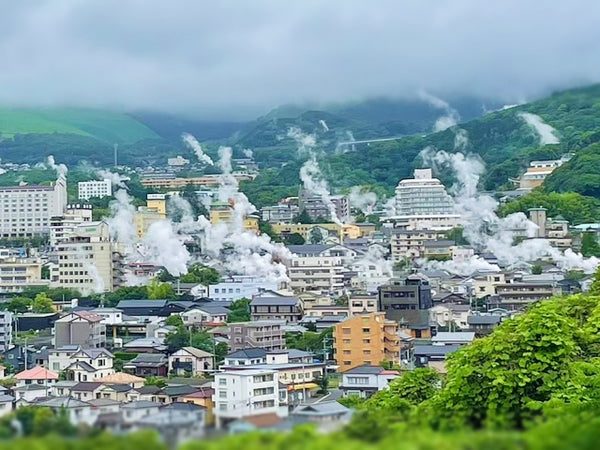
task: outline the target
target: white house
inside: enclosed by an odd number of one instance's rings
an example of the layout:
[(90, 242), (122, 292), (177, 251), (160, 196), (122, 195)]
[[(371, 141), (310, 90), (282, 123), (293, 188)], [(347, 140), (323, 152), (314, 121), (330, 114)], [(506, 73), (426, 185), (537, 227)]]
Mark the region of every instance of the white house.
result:
[(386, 388), (391, 381), (399, 376), (398, 372), (383, 369), (383, 367), (363, 365), (347, 371), (343, 372), (340, 386), (343, 396), (348, 396), (355, 395), (361, 398), (367, 398), (377, 392)]
[(103, 348), (94, 348), (84, 349), (78, 346), (65, 346), (60, 348), (54, 349), (49, 352), (48, 361), (49, 366), (53, 371), (58, 372), (66, 371), (68, 380), (81, 381), (93, 381), (114, 373), (113, 363), (114, 357), (109, 351)]
[(208, 324), (225, 324), (227, 320), (227, 317), (230, 311), (225, 307), (218, 305), (204, 305), (202, 306), (198, 306), (191, 309), (180, 314), (182, 320), (185, 325), (200, 325), (200, 326)]
[(13, 406), (15, 399), (15, 398), (9, 395), (4, 394), (0, 394), (0, 417), (2, 417), (6, 415), (11, 413), (13, 410)]
[(214, 355), (199, 349), (192, 347), (184, 347), (168, 356), (169, 366), (169, 372), (174, 371), (177, 375), (181, 375), (188, 373), (193, 376), (212, 371), (213, 367)]
[(271, 290), (275, 291), (279, 288), (278, 283), (263, 278), (250, 276), (232, 276), (234, 277), (221, 281), (220, 283), (208, 286), (208, 296), (212, 299), (220, 301), (234, 301), (243, 298), (250, 298), (265, 290)]
[(272, 370), (247, 369), (249, 370), (229, 370), (216, 373), (213, 385), (215, 392), (213, 396), (215, 420), (216, 419), (216, 428), (220, 428), (227, 422), (245, 417), (267, 414), (275, 414), (279, 412), (279, 382), (277, 372)]

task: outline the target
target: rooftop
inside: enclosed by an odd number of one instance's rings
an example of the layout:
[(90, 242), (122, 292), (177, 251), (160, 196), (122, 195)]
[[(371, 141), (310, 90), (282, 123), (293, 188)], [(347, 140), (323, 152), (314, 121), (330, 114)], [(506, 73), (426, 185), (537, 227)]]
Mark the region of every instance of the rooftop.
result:
[(34, 367), (34, 368), (20, 372), (14, 377), (18, 380), (58, 380), (59, 377), (57, 373), (51, 371), (39, 366)]
[(122, 384), (143, 383), (146, 379), (139, 377), (122, 372), (118, 372), (104, 377), (99, 380), (99, 381), (105, 384)]

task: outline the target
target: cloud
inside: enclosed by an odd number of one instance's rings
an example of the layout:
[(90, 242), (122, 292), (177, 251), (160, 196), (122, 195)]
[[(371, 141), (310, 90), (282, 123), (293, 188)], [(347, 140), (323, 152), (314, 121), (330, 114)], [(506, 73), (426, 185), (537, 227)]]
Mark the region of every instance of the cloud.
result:
[(35, 2), (3, 2), (0, 18), (0, 86), (0, 104), (45, 105), (59, 104), (193, 112), (199, 115), (247, 117), (283, 103), (311, 101), (335, 101), (382, 95), (414, 95), (422, 88), (443, 96), (464, 93), (500, 97), (510, 103), (561, 87), (600, 80), (600, 1), (546, 2), (542, 8), (538, 0), (508, 0), (489, 4), (474, 0), (452, 0), (404, 2), (389, 0), (366, 2), (356, 0), (285, 2), (260, 0), (249, 2), (227, 0), (216, 2), (139, 0), (91, 2), (42, 0)]

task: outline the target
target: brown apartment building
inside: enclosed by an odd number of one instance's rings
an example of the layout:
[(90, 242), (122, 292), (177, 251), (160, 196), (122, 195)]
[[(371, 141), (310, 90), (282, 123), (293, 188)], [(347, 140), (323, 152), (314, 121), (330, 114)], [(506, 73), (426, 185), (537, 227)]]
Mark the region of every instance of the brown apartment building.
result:
[(397, 364), (399, 360), (400, 346), (398, 332), (398, 323), (385, 319), (385, 313), (377, 312), (355, 316), (335, 326), (333, 332), (334, 344), (334, 356), (341, 372), (363, 365), (379, 365), (382, 361), (387, 360)]

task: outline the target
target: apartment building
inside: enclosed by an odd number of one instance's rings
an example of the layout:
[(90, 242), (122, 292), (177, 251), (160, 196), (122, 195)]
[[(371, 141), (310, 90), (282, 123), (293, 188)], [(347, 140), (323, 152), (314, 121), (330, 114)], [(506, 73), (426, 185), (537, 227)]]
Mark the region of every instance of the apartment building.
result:
[(438, 231), (430, 230), (409, 230), (398, 228), (393, 228), (391, 235), (391, 257), (394, 262), (399, 262), (407, 258), (419, 258), (425, 256), (426, 247), (426, 243), (432, 243), (444, 235)]
[[(213, 202), (210, 207), (209, 216), (211, 224), (216, 225), (220, 223), (237, 226), (234, 222), (234, 207), (232, 203), (226, 202)], [(241, 225), (244, 229), (258, 233), (259, 231), (259, 225), (258, 216), (253, 215), (243, 216)]]
[(98, 348), (105, 347), (106, 343), (106, 326), (101, 316), (87, 311), (80, 311), (67, 314), (57, 320), (54, 325), (54, 348), (77, 345), (86, 348)]
[[(562, 291), (561, 286), (555, 282), (515, 282), (511, 283), (496, 285), (496, 297), (499, 303), (491, 306), (501, 307), (510, 311), (515, 311), (523, 308), (531, 304), (541, 300), (548, 299), (556, 295), (561, 295)], [(495, 299), (489, 299), (494, 303)]]
[(50, 219), (50, 228), (49, 243), (52, 249), (56, 249), (58, 243), (67, 238), (73, 233), (74, 233), (78, 226), (86, 222), (92, 222), (92, 205), (82, 204), (72, 204), (67, 206), (65, 213), (59, 216), (55, 216)]
[(285, 330), (284, 332), (285, 321), (281, 320), (262, 320), (258, 321), (244, 322), (229, 324), (226, 329), (222, 330), (227, 336), (229, 343), (229, 347), (232, 352), (248, 348), (263, 348), (267, 350), (281, 350), (285, 349)]
[(106, 179), (102, 180), (95, 180), (80, 182), (78, 182), (78, 199), (83, 200), (88, 200), (91, 198), (101, 198), (112, 195), (112, 183), (110, 179)]
[(273, 206), (266, 206), (261, 209), (262, 220), (272, 223), (291, 223), (295, 217), (299, 215), (299, 205), (292, 203), (280, 203)]
[(42, 280), (41, 275), (42, 261), (38, 258), (30, 258), (14, 256), (0, 256), (0, 294), (6, 294), (22, 292), (25, 288), (34, 287), (43, 287), (48, 286), (50, 280)]
[(259, 369), (249, 369), (247, 370), (232, 370), (215, 373), (215, 378), (213, 383), (214, 395), (213, 395), (215, 422), (216, 428), (221, 428), (229, 422), (238, 419), (267, 414), (276, 414), (279, 410), (279, 382), (277, 372), (273, 370)]
[(359, 366), (368, 365), (378, 365), (385, 360), (398, 363), (400, 355), (400, 342), (398, 332), (398, 324), (393, 321), (387, 320), (384, 313), (379, 312), (361, 315), (350, 318), (339, 324), (334, 326), (333, 337), (334, 357), (339, 367), (339, 371), (344, 372)]
[(414, 328), (417, 333), (422, 326), (423, 328), (429, 330), (429, 310), (433, 305), (431, 287), (427, 278), (419, 275), (410, 275), (405, 280), (393, 279), (387, 284), (379, 287), (378, 304), (378, 310), (383, 312), (388, 320), (392, 320), (407, 328)]
[(235, 301), (244, 298), (251, 298), (263, 291), (276, 291), (280, 288), (277, 282), (263, 278), (251, 276), (234, 275), (233, 277), (227, 278), (216, 284), (208, 286), (208, 297), (214, 300), (221, 301)]
[(254, 321), (269, 320), (283, 320), (288, 324), (293, 324), (297, 323), (302, 319), (303, 313), (300, 299), (296, 297), (272, 296), (274, 297), (260, 296), (253, 299), (250, 304), (251, 319)]
[(357, 252), (340, 245), (293, 245), (288, 247), (293, 256), (288, 263), (288, 273), (290, 280), (290, 287), (294, 292), (315, 291), (325, 294), (341, 294), (344, 287), (344, 274), (345, 266), (350, 264), (357, 255)]
[[(194, 186), (219, 186), (221, 177), (220, 175), (205, 175), (201, 177), (182, 178), (178, 178), (164, 174), (159, 176), (153, 177), (146, 176), (139, 181), (145, 188), (154, 189), (164, 189), (179, 190), (189, 185)], [(246, 173), (235, 173), (231, 175), (239, 182), (242, 181), (252, 181), (256, 176)]]
[(67, 189), (66, 178), (62, 175), (50, 186), (33, 185), (0, 187), (0, 238), (7, 238), (32, 237), (49, 233), (51, 217), (63, 214), (67, 205)]
[(57, 245), (56, 252), (59, 264), (51, 269), (51, 286), (75, 289), (83, 293), (112, 291), (115, 285), (112, 245), (110, 238), (108, 224), (104, 221), (99, 222), (86, 222), (76, 225), (72, 233)]
[[(303, 189), (299, 197), (299, 208), (301, 212), (305, 212), (314, 220), (324, 219), (333, 221), (334, 217), (330, 208), (323, 200), (320, 195), (315, 195), (311, 192)], [(336, 217), (342, 222), (348, 222), (350, 218), (350, 208), (348, 198), (340, 195), (334, 195), (329, 197), (333, 205), (333, 209)]]
[(372, 313), (377, 312), (378, 298), (376, 295), (361, 295), (355, 294), (351, 295), (348, 301), (348, 316), (351, 317), (362, 314), (368, 313)]
[(13, 314), (8, 311), (0, 311), (0, 352), (4, 352), (9, 349), (12, 344), (13, 336)]
[(349, 238), (352, 239), (356, 239), (362, 237), (364, 232), (365, 232), (361, 226), (354, 224), (345, 224), (341, 225), (334, 223), (295, 224), (293, 223), (274, 223), (272, 226), (274, 233), (284, 236), (288, 236), (292, 234), (300, 234), (305, 240), (309, 240), (310, 236), (315, 228), (318, 228), (321, 232), (324, 239), (337, 236), (342, 242)]

